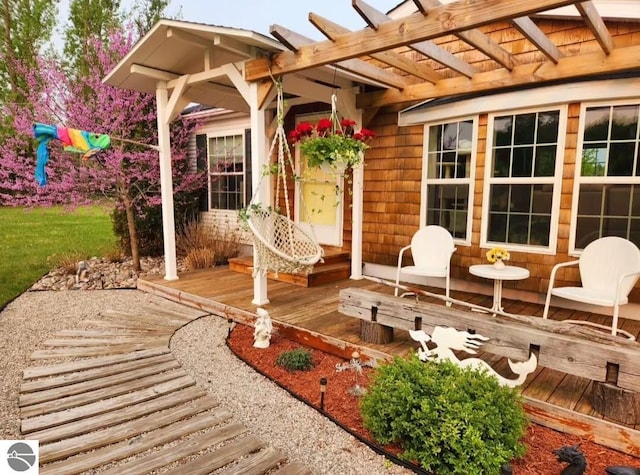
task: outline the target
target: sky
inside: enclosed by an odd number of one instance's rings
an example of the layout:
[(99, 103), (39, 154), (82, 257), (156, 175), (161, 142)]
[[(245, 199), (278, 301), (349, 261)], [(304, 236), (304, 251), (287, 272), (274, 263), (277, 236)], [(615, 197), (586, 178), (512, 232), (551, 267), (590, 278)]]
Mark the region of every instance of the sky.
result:
[[(181, 11), (180, 20), (252, 30), (270, 36), (269, 31), (270, 24), (277, 24), (315, 40), (324, 40), (325, 38), (308, 20), (308, 13), (313, 12), (352, 30), (362, 29), (367, 25), (353, 8), (350, 0), (172, 0), (167, 10), (168, 16), (175, 16)], [(402, 1), (400, 0), (366, 0), (370, 5), (386, 13)], [(60, 0), (60, 23), (67, 23), (69, 0)], [(128, 7), (132, 0), (122, 0), (121, 5)]]

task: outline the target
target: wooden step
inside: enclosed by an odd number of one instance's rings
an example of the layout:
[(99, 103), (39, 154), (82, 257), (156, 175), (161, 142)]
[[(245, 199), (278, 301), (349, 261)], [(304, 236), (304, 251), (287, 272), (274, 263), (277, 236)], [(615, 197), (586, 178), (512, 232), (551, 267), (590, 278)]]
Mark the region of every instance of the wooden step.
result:
[[(351, 266), (349, 253), (337, 248), (325, 249), (324, 262), (316, 264), (309, 275), (281, 273), (277, 274), (271, 272), (267, 273), (267, 278), (273, 280), (289, 283), (303, 287), (313, 287), (349, 278), (351, 271)], [(253, 268), (253, 256), (236, 257), (229, 260), (229, 269), (232, 271), (251, 275)]]

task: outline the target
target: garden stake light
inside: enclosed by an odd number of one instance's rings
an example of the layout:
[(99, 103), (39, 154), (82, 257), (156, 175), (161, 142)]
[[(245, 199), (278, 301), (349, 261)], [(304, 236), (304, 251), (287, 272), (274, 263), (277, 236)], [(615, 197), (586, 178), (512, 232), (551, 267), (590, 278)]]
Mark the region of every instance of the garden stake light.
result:
[(320, 379), (320, 410), (324, 412), (324, 403), (327, 384), (327, 379), (323, 377), (323, 378)]
[(233, 323), (234, 323), (233, 319), (229, 318), (228, 318), (227, 322), (228, 326), (228, 333), (227, 338), (230, 338), (232, 329), (233, 329)]

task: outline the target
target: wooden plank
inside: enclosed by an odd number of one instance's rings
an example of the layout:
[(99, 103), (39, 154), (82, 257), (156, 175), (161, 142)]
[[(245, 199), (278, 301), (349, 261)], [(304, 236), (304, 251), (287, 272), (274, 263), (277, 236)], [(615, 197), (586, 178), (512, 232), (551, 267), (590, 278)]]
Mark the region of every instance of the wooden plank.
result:
[(220, 416), (212, 415), (200, 415), (192, 418), (155, 431), (142, 434), (134, 439), (101, 448), (52, 465), (46, 465), (40, 468), (41, 475), (69, 475), (81, 473), (111, 463), (115, 462), (177, 440), (188, 435), (219, 424), (221, 420)]
[(176, 329), (182, 327), (186, 322), (183, 320), (160, 316), (155, 316), (136, 313), (131, 313), (119, 311), (109, 310), (102, 312), (102, 316), (118, 320), (123, 320), (128, 323), (133, 322), (140, 324), (145, 324), (152, 325), (156, 327), (163, 327)]
[(171, 334), (175, 332), (175, 328), (171, 327), (147, 324), (131, 322), (100, 320), (86, 320), (81, 323), (92, 327), (116, 329), (128, 329), (141, 332), (158, 333), (166, 333)]
[[(97, 379), (102, 379), (111, 376), (124, 376), (126, 379), (106, 381), (97, 387), (81, 386), (79, 391), (73, 392), (60, 391), (55, 393), (58, 397), (65, 396), (110, 385), (151, 374), (152, 370), (146, 369), (150, 366), (154, 367), (159, 366), (161, 371), (166, 371), (170, 369), (181, 367), (172, 355), (161, 355), (149, 358), (117, 364), (110, 366), (92, 369), (70, 373), (45, 379), (40, 379), (23, 382), (20, 388), (21, 398), (29, 393), (40, 392), (41, 394), (37, 399), (45, 400), (49, 401), (51, 399), (43, 399), (42, 392), (47, 390), (64, 386), (69, 386)], [(20, 405), (26, 405), (21, 402)]]
[(581, 2), (576, 2), (575, 6), (587, 25), (593, 33), (603, 51), (608, 54), (614, 49), (614, 42), (609, 32), (607, 27), (592, 1), (585, 1)]
[(208, 313), (194, 309), (184, 308), (184, 311), (174, 310), (169, 310), (156, 305), (141, 305), (141, 310), (155, 316), (160, 316), (174, 320), (181, 320), (187, 323), (189, 323), (198, 318), (208, 315)]
[(573, 412), (542, 401), (535, 400), (525, 396), (525, 409), (532, 421), (565, 433), (573, 434), (633, 456), (640, 457), (640, 432), (611, 422), (581, 414), (579, 421)]
[(102, 428), (111, 426), (153, 413), (157, 411), (178, 405), (203, 396), (206, 392), (195, 387), (190, 387), (183, 390), (167, 394), (147, 402), (132, 405), (127, 408), (117, 411), (86, 418), (82, 420), (31, 433), (28, 436), (39, 440), (41, 444), (44, 444), (92, 432)]
[(170, 335), (150, 336), (138, 335), (136, 336), (118, 336), (107, 338), (79, 338), (49, 339), (44, 341), (43, 346), (50, 347), (67, 347), (71, 348), (78, 347), (104, 346), (126, 344), (141, 344), (153, 346), (158, 346), (163, 345), (168, 346), (170, 339)]
[[(40, 446), (39, 463), (48, 463), (68, 458), (83, 452), (88, 452), (135, 437), (141, 434), (153, 431), (192, 417), (218, 407), (219, 403), (210, 397), (205, 396), (188, 403), (158, 412), (140, 419), (130, 421), (111, 427), (101, 429), (92, 433), (90, 437), (71, 438)], [(216, 417), (216, 423), (224, 422), (232, 417), (231, 413), (224, 409), (219, 409), (209, 415)]]
[(262, 475), (287, 459), (272, 447), (267, 447), (266, 449), (261, 451), (254, 455), (241, 459), (239, 463), (232, 466), (225, 470), (220, 471), (217, 475)]
[(591, 381), (585, 378), (581, 378), (573, 375), (565, 375), (565, 376), (553, 392), (546, 402), (572, 410), (574, 410), (579, 401), (585, 392)]
[(25, 434), (67, 424), (87, 418), (106, 413), (115, 412), (120, 409), (128, 407), (133, 404), (139, 404), (176, 391), (195, 385), (195, 382), (191, 376), (186, 375), (148, 388), (124, 394), (115, 397), (62, 411), (44, 415), (22, 419), (21, 432)]
[(264, 447), (264, 443), (259, 439), (251, 434), (241, 439), (231, 442), (216, 450), (202, 455), (188, 463), (179, 465), (174, 469), (164, 472), (164, 475), (206, 475), (246, 455), (254, 452)]
[(172, 446), (168, 449), (153, 452), (145, 456), (131, 460), (129, 463), (115, 467), (102, 473), (105, 475), (140, 475), (151, 473), (155, 470), (183, 458), (204, 450), (211, 446), (222, 443), (247, 431), (247, 429), (240, 424), (234, 423), (217, 428), (181, 442)]
[[(596, 380), (605, 381), (607, 364), (611, 363), (619, 365), (619, 377), (617, 383), (620, 387), (634, 391), (640, 391), (640, 368), (636, 363), (640, 357), (640, 344), (577, 325), (521, 315), (498, 315), (493, 317), (422, 302), (417, 303), (362, 289), (342, 289), (340, 293), (339, 311), (343, 314), (360, 318), (368, 312), (373, 306), (377, 307), (377, 321), (387, 325), (397, 319), (408, 321), (411, 326), (416, 316), (421, 316), (423, 329), (429, 334), (436, 325), (455, 327), (459, 330), (472, 330), (492, 339), (483, 345), (483, 351), (493, 352), (514, 359), (526, 359), (533, 344), (539, 348), (538, 364), (547, 367), (570, 374)], [(362, 310), (353, 311), (354, 307)]]
[(80, 357), (103, 356), (115, 354), (130, 353), (135, 351), (139, 351), (152, 348), (166, 348), (166, 345), (134, 344), (123, 344), (119, 345), (111, 345), (107, 347), (88, 347), (39, 350), (30, 355), (32, 360), (54, 358)]
[[(180, 368), (174, 371), (158, 371), (160, 374), (151, 374), (145, 377), (135, 378), (133, 380), (90, 391), (84, 391), (78, 394), (67, 396), (60, 395), (58, 398), (49, 396), (46, 402), (34, 403), (21, 408), (21, 418), (26, 418), (55, 412), (103, 400), (130, 392), (135, 391), (176, 379), (185, 375), (184, 369)], [(56, 388), (53, 392), (60, 392)]]
[(140, 336), (149, 335), (145, 332), (140, 330), (126, 329), (98, 330), (90, 330), (64, 330), (54, 333), (54, 337), (71, 338), (96, 338), (125, 336)]
[(23, 379), (31, 379), (48, 376), (63, 374), (95, 368), (99, 368), (126, 362), (135, 361), (142, 361), (146, 359), (170, 353), (169, 348), (154, 348), (145, 350), (123, 354), (97, 358), (53, 365), (26, 368), (23, 372)]

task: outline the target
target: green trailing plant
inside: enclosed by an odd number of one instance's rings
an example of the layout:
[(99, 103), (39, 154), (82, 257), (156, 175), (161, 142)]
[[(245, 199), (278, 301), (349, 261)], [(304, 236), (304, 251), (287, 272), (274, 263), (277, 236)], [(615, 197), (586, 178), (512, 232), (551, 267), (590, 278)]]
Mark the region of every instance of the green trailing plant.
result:
[(307, 350), (303, 348), (299, 348), (293, 350), (285, 351), (280, 354), (275, 363), (289, 371), (305, 371), (311, 369), (314, 365), (312, 354)]
[(495, 377), (470, 369), (462, 369), (450, 362), (437, 363), (420, 361), (415, 353), (403, 358), (397, 357), (394, 361), (380, 367), (375, 372), (360, 407), (364, 425), (381, 444), (396, 443), (402, 445), (404, 458), (418, 462), (423, 469), (439, 474), (497, 474), (505, 463), (524, 455), (526, 448), (521, 441), (528, 422), (517, 390), (499, 385)]

